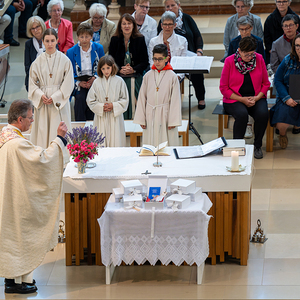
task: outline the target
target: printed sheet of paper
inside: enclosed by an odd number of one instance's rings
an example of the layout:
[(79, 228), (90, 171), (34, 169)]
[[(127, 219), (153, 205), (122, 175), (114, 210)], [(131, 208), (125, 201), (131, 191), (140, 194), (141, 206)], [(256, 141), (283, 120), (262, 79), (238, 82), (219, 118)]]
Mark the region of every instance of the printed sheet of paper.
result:
[(171, 64), (174, 70), (178, 71), (183, 70), (207, 70), (209, 73), (213, 59), (213, 57), (209, 56), (188, 56), (184, 57), (180, 56), (175, 56), (171, 58)]

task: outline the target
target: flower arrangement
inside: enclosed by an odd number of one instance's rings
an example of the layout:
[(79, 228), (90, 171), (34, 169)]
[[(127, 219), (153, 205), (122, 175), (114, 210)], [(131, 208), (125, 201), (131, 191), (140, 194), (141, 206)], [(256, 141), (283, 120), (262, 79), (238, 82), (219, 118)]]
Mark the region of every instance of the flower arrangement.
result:
[(103, 143), (105, 138), (97, 131), (97, 127), (90, 126), (73, 128), (72, 131), (67, 133), (66, 138), (68, 142), (67, 148), (70, 154), (74, 160), (74, 162), (81, 162), (86, 163), (89, 159), (93, 159), (95, 155), (98, 155), (98, 151), (97, 147), (98, 147)]

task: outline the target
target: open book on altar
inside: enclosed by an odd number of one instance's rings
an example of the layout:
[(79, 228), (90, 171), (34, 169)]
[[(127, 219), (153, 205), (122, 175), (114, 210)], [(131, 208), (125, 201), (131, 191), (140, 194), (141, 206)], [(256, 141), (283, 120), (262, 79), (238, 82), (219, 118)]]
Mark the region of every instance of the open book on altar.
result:
[(227, 145), (227, 143), (224, 137), (220, 137), (220, 138), (214, 140), (207, 143), (203, 145), (197, 146), (189, 146), (177, 148), (174, 149), (174, 152), (177, 159), (195, 158), (202, 157), (217, 150), (222, 148)]
[(171, 150), (168, 148), (166, 148), (168, 141), (167, 141), (158, 145), (158, 147), (155, 147), (151, 145), (143, 145), (140, 151), (140, 156), (156, 156), (157, 154), (160, 155), (169, 156)]
[(191, 71), (203, 71), (203, 73), (209, 73), (214, 57), (208, 56), (175, 56), (171, 58), (171, 60), (170, 64), (171, 64), (174, 71), (180, 71), (184, 72)]

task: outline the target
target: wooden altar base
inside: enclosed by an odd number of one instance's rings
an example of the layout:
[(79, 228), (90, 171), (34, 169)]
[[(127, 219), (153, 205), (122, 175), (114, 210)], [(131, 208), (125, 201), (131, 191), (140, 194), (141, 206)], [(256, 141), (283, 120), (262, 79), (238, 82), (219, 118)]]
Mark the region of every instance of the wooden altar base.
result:
[[(211, 264), (216, 264), (218, 255), (220, 262), (224, 262), (226, 253), (234, 258), (240, 259), (240, 265), (247, 265), (249, 249), (251, 222), (251, 192), (207, 192), (208, 196), (213, 204), (208, 214), (213, 216), (210, 221), (208, 231), (209, 245)], [(87, 264), (93, 264), (93, 255), (95, 255), (95, 265), (101, 265), (100, 230), (97, 220), (102, 214), (110, 193), (85, 194), (71, 193), (65, 193), (65, 200), (66, 242), (66, 266), (72, 265), (72, 259), (75, 255), (75, 265), (79, 265), (84, 258), (84, 253), (87, 252)]]

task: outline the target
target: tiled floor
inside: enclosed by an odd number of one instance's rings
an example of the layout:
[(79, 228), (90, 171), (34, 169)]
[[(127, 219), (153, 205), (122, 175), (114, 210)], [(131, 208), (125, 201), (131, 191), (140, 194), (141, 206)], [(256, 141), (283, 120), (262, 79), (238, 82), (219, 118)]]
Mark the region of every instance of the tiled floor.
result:
[[(224, 263), (215, 265), (206, 264), (204, 274), (203, 283), (200, 287), (196, 285), (196, 268), (187, 266), (178, 267), (172, 266), (122, 266), (117, 268), (110, 286), (105, 286), (105, 271), (104, 267), (95, 266), (65, 267), (64, 252), (64, 245), (58, 245), (53, 252), (48, 253), (42, 265), (36, 269), (34, 274), (39, 290), (37, 294), (32, 296), (10, 295), (5, 295), (2, 279), (0, 283), (0, 299), (21, 299), (25, 298), (40, 299), (191, 299), (300, 299), (300, 169), (299, 151), (300, 147), (300, 136), (289, 134), (289, 147), (285, 150), (281, 150), (275, 137), (274, 153), (265, 153), (263, 160), (255, 160), (255, 167), (252, 188), (252, 233), (255, 229), (257, 219), (260, 219), (268, 239), (264, 245), (256, 244), (251, 244), (248, 266), (240, 266), (235, 260), (229, 260)], [(207, 91), (206, 96), (207, 107), (203, 112), (197, 109), (195, 97), (192, 103), (192, 119), (204, 142), (217, 137), (217, 117), (211, 114), (214, 107), (222, 97), (218, 89), (219, 79), (207, 79), (205, 83)], [(11, 48), (11, 69), (5, 95), (5, 99), (9, 102), (20, 97), (27, 97), (24, 85), (23, 53), (25, 40), (21, 40), (21, 47)], [(196, 18), (200, 28), (211, 26), (220, 27), (225, 25), (227, 16), (205, 16)], [(188, 104), (186, 96), (183, 102), (183, 117), (188, 118)], [(190, 133), (190, 145), (198, 144), (196, 137)], [(228, 129), (224, 134), (226, 138), (232, 138), (232, 130)], [(8, 105), (4, 108), (0, 108), (0, 113), (5, 113), (8, 109)], [(263, 21), (266, 15), (262, 15)], [(246, 142), (251, 143), (251, 139)]]

